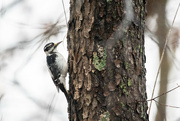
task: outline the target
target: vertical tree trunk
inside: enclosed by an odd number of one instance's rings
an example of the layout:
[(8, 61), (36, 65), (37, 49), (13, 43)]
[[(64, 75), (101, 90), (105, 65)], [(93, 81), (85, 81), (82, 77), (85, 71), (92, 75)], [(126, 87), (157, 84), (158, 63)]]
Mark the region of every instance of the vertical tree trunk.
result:
[[(147, 6), (148, 17), (151, 17), (155, 15), (158, 15), (157, 20), (157, 29), (154, 33), (154, 37), (155, 35), (157, 39), (159, 44), (159, 52), (160, 58), (161, 56), (165, 42), (167, 33), (168, 33), (168, 29), (166, 21), (166, 10), (167, 0), (159, 0), (157, 1), (153, 0), (149, 0)], [(162, 63), (161, 64), (160, 82), (160, 84), (158, 88), (157, 86), (155, 87), (160, 89), (159, 90), (158, 95), (160, 95), (165, 92), (167, 91), (168, 81), (168, 79), (169, 71), (171, 67), (170, 58), (167, 52), (165, 52)], [(157, 112), (155, 117), (155, 121), (161, 121), (166, 120), (166, 106), (159, 105), (157, 104), (158, 111)], [(165, 95), (160, 97), (159, 98), (159, 103), (162, 104), (166, 104), (167, 100), (167, 95)], [(157, 9), (152, 9), (152, 7), (156, 8)], [(151, 116), (151, 113), (150, 114)]]
[(68, 35), (68, 44), (69, 56), (68, 60), (69, 64), (69, 80), (71, 99), (69, 106), (69, 115), (70, 121), (110, 121), (147, 121), (148, 119), (147, 113), (146, 90), (145, 68), (144, 65), (145, 61), (144, 42), (144, 32), (145, 4), (144, 0), (98, 0), (70, 0), (70, 17)]

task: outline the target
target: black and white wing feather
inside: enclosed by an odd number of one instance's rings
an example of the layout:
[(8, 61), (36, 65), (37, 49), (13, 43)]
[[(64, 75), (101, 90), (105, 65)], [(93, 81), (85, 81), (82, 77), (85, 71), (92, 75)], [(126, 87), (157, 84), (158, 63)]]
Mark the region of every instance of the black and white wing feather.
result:
[(55, 53), (53, 54), (52, 54), (48, 56), (47, 57), (47, 63), (49, 72), (54, 83), (55, 84), (58, 91), (59, 93), (58, 83), (59, 83), (57, 79), (61, 76), (60, 68), (59, 70), (58, 67), (57, 63), (55, 63), (57, 55)]

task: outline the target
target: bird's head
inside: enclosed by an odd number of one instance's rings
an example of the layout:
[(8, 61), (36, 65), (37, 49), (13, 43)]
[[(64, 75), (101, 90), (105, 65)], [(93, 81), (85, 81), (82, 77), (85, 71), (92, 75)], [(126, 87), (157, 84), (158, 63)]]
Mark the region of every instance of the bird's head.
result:
[(61, 41), (57, 43), (56, 44), (52, 42), (45, 45), (44, 50), (45, 53), (48, 54), (53, 53), (51, 52), (56, 52), (57, 50), (57, 46), (63, 41)]

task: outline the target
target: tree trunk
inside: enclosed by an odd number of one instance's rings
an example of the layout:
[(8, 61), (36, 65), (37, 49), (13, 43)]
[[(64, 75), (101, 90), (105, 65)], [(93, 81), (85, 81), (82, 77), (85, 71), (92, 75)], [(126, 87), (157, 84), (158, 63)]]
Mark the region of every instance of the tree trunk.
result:
[[(147, 5), (147, 9), (148, 15), (147, 17), (151, 17), (155, 15), (158, 15), (157, 20), (157, 28), (154, 33), (154, 30), (153, 32), (156, 37), (159, 44), (159, 54), (161, 58), (162, 54), (161, 56), (163, 49), (167, 35), (168, 31), (168, 27), (166, 21), (166, 10), (167, 0), (159, 0), (157, 1), (153, 0), (149, 0)], [(170, 57), (169, 56), (167, 52), (165, 52), (161, 65), (160, 82), (160, 84), (158, 88), (156, 85), (156, 89), (159, 88), (158, 96), (159, 95), (160, 95), (167, 91), (168, 83), (168, 79), (169, 71), (171, 67), (171, 63), (169, 63), (174, 61), (170, 60), (172, 61), (168, 61), (172, 58)], [(166, 120), (166, 106), (164, 106), (157, 104), (157, 107), (158, 109), (155, 117), (155, 121), (162, 121)], [(167, 95), (165, 95), (160, 97), (159, 98), (159, 103), (162, 104), (166, 104), (167, 100)], [(149, 26), (149, 27), (151, 31), (151, 26)], [(151, 9), (154, 7), (156, 9)], [(151, 113), (148, 114), (151, 115)]]
[(148, 119), (147, 113), (146, 90), (146, 82), (145, 75), (146, 71), (144, 66), (145, 60), (144, 44), (145, 6), (145, 1), (143, 0), (103, 0), (70, 0), (70, 15), (68, 35), (68, 46), (69, 56), (68, 60), (69, 66), (69, 84), (70, 88), (69, 90), (71, 97), (69, 104), (69, 117), (70, 121), (135, 121), (147, 121)]

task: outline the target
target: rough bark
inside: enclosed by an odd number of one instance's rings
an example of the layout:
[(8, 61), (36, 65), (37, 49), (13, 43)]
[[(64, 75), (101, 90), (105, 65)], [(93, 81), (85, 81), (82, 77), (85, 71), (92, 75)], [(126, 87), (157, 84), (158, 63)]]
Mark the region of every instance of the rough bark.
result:
[[(68, 46), (69, 56), (68, 60), (69, 64), (69, 75), (70, 83), (69, 81), (71, 98), (69, 105), (69, 117), (70, 121), (110, 121), (147, 121), (148, 119), (147, 113), (146, 90), (145, 67), (144, 36), (145, 0), (106, 0), (98, 0), (100, 1), (92, 0), (70, 0), (70, 15), (68, 35)], [(128, 10), (132, 7), (132, 11)]]

